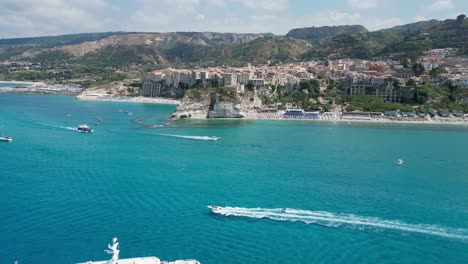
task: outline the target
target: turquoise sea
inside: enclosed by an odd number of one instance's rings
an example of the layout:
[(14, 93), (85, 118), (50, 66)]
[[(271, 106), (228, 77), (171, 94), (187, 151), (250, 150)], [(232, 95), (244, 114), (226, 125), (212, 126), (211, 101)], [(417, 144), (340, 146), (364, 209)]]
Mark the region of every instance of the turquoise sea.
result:
[[(71, 263), (110, 259), (103, 250), (115, 235), (120, 241), (121, 257), (156, 256), (163, 260), (195, 258), (205, 264), (224, 263), (467, 263), (468, 256), (468, 127), (457, 126), (340, 123), (304, 121), (194, 120), (165, 124), (175, 106), (143, 104), (77, 101), (67, 96), (9, 95), (4, 93), (0, 97), (0, 127), (15, 140), (0, 144), (0, 263), (12, 263), (16, 257), (22, 263), (46, 264), (55, 263)], [(92, 125), (95, 130), (94, 134), (79, 134), (72, 129), (83, 122)], [(175, 137), (174, 135), (197, 136), (220, 136), (219, 142)], [(223, 212), (232, 216), (211, 213), (206, 205), (232, 206)], [(97, 115), (104, 119), (101, 125), (94, 125)], [(397, 159), (404, 159), (402, 167), (395, 164)], [(279, 208), (289, 208), (283, 214)]]
[(3, 88), (8, 88), (15, 87), (22, 84), (18, 83), (11, 82), (6, 83), (6, 82), (4, 83), (0, 83), (0, 89)]

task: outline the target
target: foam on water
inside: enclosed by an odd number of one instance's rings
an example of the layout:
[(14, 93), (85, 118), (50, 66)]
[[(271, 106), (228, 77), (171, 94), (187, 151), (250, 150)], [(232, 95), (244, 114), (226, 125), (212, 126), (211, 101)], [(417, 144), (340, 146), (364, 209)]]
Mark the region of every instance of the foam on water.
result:
[(37, 123), (40, 125), (46, 127), (52, 128), (65, 130), (72, 131), (77, 131), (77, 128), (75, 127), (62, 126), (56, 125), (47, 124), (41, 123)]
[(375, 217), (371, 217), (359, 216), (351, 214), (339, 214), (323, 211), (312, 211), (296, 209), (286, 209), (283, 213), (282, 209), (251, 208), (229, 207), (220, 207), (220, 209), (215, 210), (214, 213), (229, 216), (236, 216), (254, 218), (265, 218), (280, 221), (303, 222), (309, 224), (317, 224), (329, 227), (342, 227), (363, 230), (388, 229), (405, 232), (410, 232), (447, 238), (468, 241), (468, 230), (451, 228), (436, 225), (420, 224), (411, 224), (396, 220), (386, 220)]
[(71, 127), (61, 126), (56, 127), (59, 128), (71, 131), (78, 131), (77, 128)]
[(164, 136), (180, 138), (196, 140), (202, 140), (209, 141), (218, 140), (219, 138), (220, 137), (216, 137), (216, 139), (210, 136), (194, 136), (184, 135), (166, 134), (160, 134), (158, 135)]

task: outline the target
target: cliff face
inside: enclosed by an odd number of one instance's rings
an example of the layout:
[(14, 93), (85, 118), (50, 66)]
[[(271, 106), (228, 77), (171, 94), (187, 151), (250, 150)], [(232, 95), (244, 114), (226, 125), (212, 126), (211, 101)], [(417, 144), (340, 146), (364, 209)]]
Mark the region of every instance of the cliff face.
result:
[(210, 89), (201, 90), (193, 89), (188, 91), (177, 108), (176, 112), (173, 113), (173, 119), (195, 118), (197, 119), (210, 118), (243, 118), (247, 112), (251, 112), (262, 106), (261, 102), (254, 92), (247, 92), (240, 96), (234, 93), (236, 92), (231, 93), (231, 88), (223, 88), (222, 90)]
[(210, 107), (208, 113), (208, 118), (242, 118), (243, 116), (241, 112), (241, 106), (239, 102), (237, 100), (221, 101), (217, 93), (211, 93), (210, 98)]
[(187, 92), (181, 101), (181, 102), (177, 107), (176, 112), (173, 113), (172, 118), (175, 119), (196, 118), (199, 119), (207, 118), (210, 105), (210, 93), (206, 90), (200, 91), (193, 89)]

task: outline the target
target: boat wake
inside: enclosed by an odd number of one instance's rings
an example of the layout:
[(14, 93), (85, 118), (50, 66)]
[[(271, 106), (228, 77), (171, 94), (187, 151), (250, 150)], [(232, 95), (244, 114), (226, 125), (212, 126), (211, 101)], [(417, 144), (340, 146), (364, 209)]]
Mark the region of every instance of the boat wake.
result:
[(70, 131), (75, 131), (75, 132), (79, 130), (75, 127), (58, 126), (56, 127), (59, 128)]
[(158, 135), (164, 136), (180, 138), (187, 139), (197, 140), (212, 141), (216, 141), (220, 139), (220, 137), (212, 136), (193, 136), (183, 135), (165, 134), (160, 134)]
[(468, 230), (451, 228), (436, 225), (418, 224), (411, 224), (396, 220), (386, 220), (374, 217), (367, 217), (350, 214), (338, 214), (322, 211), (312, 211), (286, 208), (280, 209), (249, 208), (231, 207), (210, 207), (214, 213), (226, 216), (234, 216), (254, 218), (265, 218), (280, 221), (303, 222), (309, 224), (316, 224), (331, 227), (339, 227), (362, 230), (379, 231), (386, 229), (403, 232), (409, 232), (460, 240), (468, 241)]
[(75, 127), (62, 126), (47, 124), (41, 123), (37, 123), (38, 125), (51, 128), (66, 130), (73, 131), (77, 131), (77, 128)]
[(44, 124), (40, 123), (41, 127), (42, 126), (58, 129), (64, 130), (78, 132), (82, 132), (78, 130), (77, 127), (60, 126), (54, 125)]

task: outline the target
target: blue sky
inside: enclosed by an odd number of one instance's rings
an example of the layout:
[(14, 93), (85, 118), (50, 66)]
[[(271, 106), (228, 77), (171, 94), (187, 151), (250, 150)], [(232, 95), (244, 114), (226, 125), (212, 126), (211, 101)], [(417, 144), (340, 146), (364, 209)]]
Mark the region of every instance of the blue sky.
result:
[(381, 29), (422, 20), (455, 18), (459, 14), (468, 14), (468, 0), (291, 0), (0, 0), (0, 38), (39, 36), (89, 32), (122, 31), (166, 32), (181, 31), (249, 32), (253, 33), (270, 32), (277, 34), (286, 34), (291, 28), (302, 27), (332, 25), (361, 24), (371, 30)]

